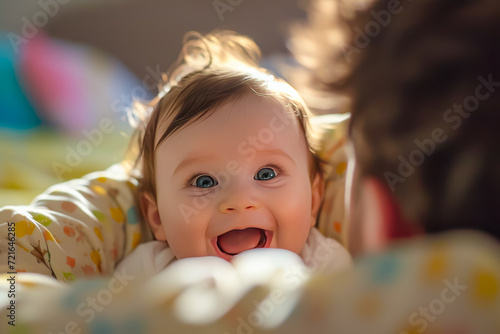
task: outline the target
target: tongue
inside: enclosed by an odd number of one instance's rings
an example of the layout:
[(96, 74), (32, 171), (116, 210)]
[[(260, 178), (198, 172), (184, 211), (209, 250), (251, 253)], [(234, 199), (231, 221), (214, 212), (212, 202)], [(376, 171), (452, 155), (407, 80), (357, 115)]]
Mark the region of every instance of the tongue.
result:
[(258, 247), (260, 243), (262, 235), (262, 230), (257, 228), (248, 228), (243, 230), (233, 230), (219, 236), (217, 242), (219, 249), (224, 252), (231, 255), (237, 254), (246, 250), (252, 249)]

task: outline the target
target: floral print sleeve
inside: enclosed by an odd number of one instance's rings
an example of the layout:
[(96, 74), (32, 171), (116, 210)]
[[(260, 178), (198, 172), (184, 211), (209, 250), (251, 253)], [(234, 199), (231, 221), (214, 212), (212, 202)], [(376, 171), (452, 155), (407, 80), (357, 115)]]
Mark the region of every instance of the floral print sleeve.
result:
[[(135, 248), (140, 242), (151, 239), (151, 235), (147, 228), (140, 224), (135, 198), (136, 180), (128, 176), (120, 165), (114, 165), (105, 171), (92, 173), (82, 178), (55, 185), (40, 195), (28, 206), (8, 206), (0, 209), (0, 252), (7, 253), (10, 227), (11, 232), (10, 239), (15, 238), (15, 271), (38, 273), (52, 276), (61, 281), (68, 282), (79, 278), (112, 273), (116, 263)], [(12, 271), (5, 262), (0, 261), (0, 272)]]

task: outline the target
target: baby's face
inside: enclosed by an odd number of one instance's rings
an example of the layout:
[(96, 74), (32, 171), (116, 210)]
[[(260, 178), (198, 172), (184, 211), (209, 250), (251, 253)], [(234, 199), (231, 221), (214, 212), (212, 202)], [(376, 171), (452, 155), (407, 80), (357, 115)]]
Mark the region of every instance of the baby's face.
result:
[(322, 188), (319, 176), (311, 183), (309, 169), (309, 153), (304, 135), (297, 120), (278, 103), (255, 95), (249, 95), (224, 105), (209, 117), (193, 123), (175, 133), (160, 144), (156, 152), (156, 164), (155, 169), (157, 196), (156, 204), (149, 195), (146, 214), (157, 240), (167, 241), (173, 252), (179, 258), (206, 256), (217, 256), (227, 260), (245, 250), (261, 247), (283, 248), (299, 253), (305, 244), (310, 228), (314, 225), (316, 213), (321, 200)]

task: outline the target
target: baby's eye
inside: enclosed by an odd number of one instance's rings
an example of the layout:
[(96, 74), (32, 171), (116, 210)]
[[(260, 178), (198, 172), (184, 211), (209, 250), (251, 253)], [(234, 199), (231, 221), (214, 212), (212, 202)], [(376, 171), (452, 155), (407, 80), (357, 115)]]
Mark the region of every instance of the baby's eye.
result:
[(276, 173), (272, 168), (267, 167), (260, 169), (256, 174), (254, 178), (254, 179), (259, 180), (268, 180), (272, 179), (276, 177)]
[(218, 184), (216, 180), (212, 177), (208, 175), (202, 175), (193, 180), (192, 185), (197, 187), (200, 188), (209, 188), (214, 186)]

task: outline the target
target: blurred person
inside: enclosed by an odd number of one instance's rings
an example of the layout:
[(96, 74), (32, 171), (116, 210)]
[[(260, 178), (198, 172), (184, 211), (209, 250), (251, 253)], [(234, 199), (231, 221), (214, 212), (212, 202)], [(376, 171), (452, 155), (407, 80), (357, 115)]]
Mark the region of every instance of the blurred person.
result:
[(393, 1), (369, 1), (314, 1), (310, 16), (310, 24), (296, 35), (298, 41), (308, 38), (310, 49), (295, 48), (298, 56), (311, 71), (310, 83), (318, 93), (349, 97), (350, 104), (342, 106), (352, 113), (350, 127), (351, 162), (350, 167), (352, 179), (350, 245), (355, 252), (381, 248), (393, 239), (463, 229), (476, 230), (500, 239), (500, 208), (498, 197), (500, 190), (500, 159), (498, 153), (500, 114), (496, 111), (500, 106), (500, 81), (498, 32), (500, 28), (500, 4), (492, 1), (431, 1), (403, 2)]
[[(500, 29), (500, 3), (486, 0), (360, 1), (318, 0), (311, 2), (308, 22), (294, 28), (291, 45), (298, 59), (308, 70), (305, 81), (316, 97), (337, 103), (328, 108), (351, 112), (348, 140), (349, 164), (346, 204), (349, 212), (348, 249), (353, 253), (355, 264), (353, 271), (343, 276), (328, 276), (307, 285), (301, 303), (318, 298), (326, 310), (317, 331), (347, 333), (485, 333), (499, 331), (500, 293), (500, 207), (499, 203), (500, 181), (499, 135), (500, 77), (498, 33)], [(283, 328), (300, 328), (302, 323), (295, 314)]]

